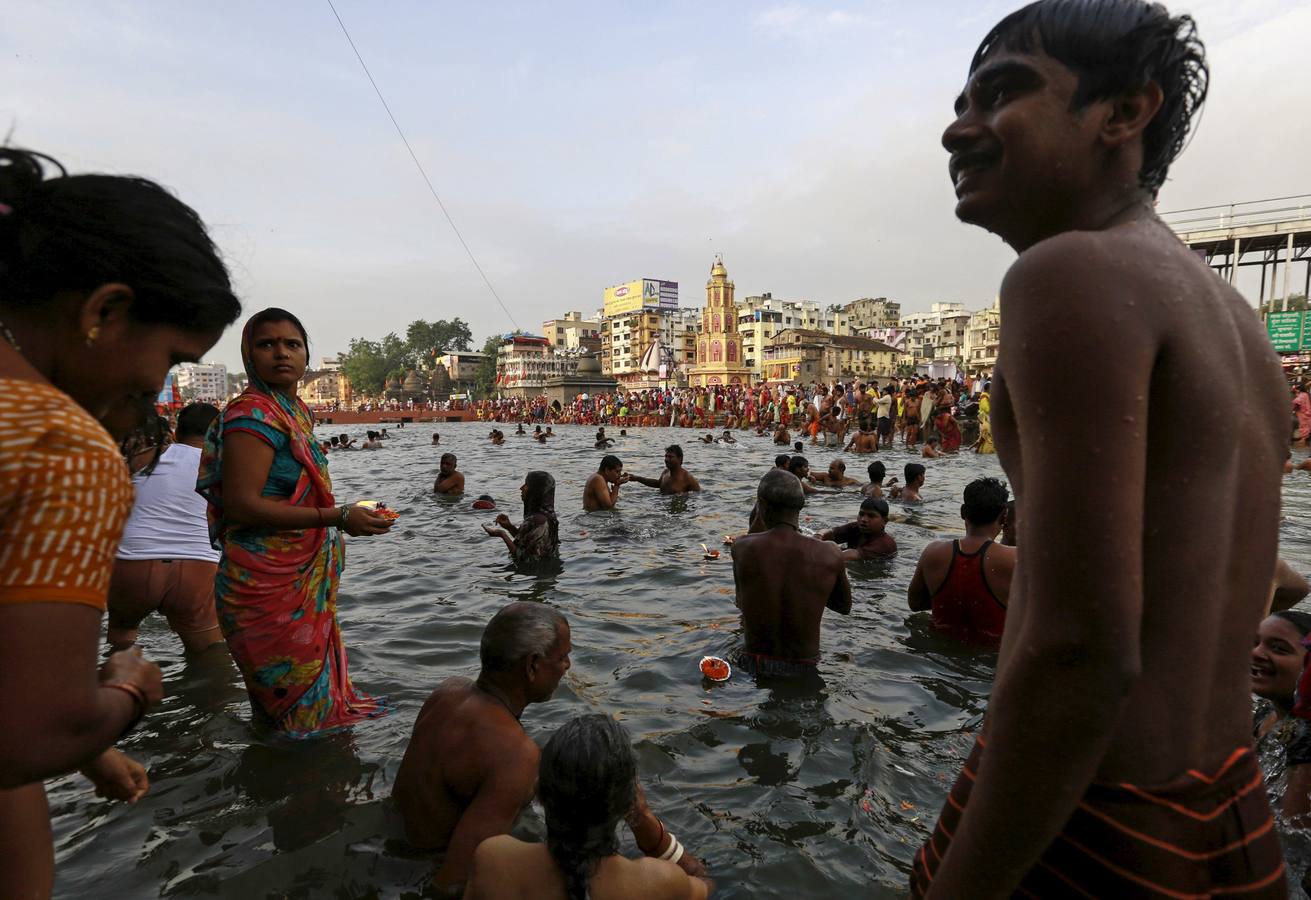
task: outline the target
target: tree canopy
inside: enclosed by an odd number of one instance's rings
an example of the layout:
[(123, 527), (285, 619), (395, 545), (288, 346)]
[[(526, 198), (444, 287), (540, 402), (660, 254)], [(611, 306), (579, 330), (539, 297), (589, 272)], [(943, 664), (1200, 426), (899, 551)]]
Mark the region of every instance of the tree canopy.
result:
[(400, 379), (411, 369), (426, 370), (432, 368), (436, 357), (452, 351), (468, 351), (472, 343), (472, 335), (467, 323), (457, 317), (452, 320), (414, 320), (407, 328), (403, 339), (394, 332), (388, 334), (379, 341), (362, 338), (352, 339), (349, 351), (341, 356), (341, 369), (357, 392), (367, 395), (381, 394), (389, 377)]

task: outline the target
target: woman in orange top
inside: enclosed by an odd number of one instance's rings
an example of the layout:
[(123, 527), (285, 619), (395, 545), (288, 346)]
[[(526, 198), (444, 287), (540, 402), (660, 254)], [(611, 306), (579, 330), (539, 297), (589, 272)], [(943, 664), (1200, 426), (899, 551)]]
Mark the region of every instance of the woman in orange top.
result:
[(162, 696), (161, 671), (133, 649), (113, 654), (98, 667), (100, 628), (114, 556), (131, 503), (131, 481), (116, 444), (98, 420), (114, 421), (117, 431), (136, 424), (130, 409), (149, 410), (171, 365), (201, 358), (241, 311), (224, 268), (196, 213), (157, 185), (144, 179), (97, 175), (68, 176), (56, 162), (38, 154), (0, 147), (0, 661), (0, 896), (46, 897), (53, 888), (53, 856), (43, 780), (81, 768), (103, 795), (135, 802), (147, 789), (146, 770), (111, 747)]

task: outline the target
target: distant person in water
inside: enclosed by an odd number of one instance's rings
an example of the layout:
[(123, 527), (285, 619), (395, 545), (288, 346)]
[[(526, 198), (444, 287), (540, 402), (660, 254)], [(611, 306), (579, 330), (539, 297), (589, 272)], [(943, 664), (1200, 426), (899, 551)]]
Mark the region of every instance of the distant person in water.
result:
[(862, 415), (858, 421), (858, 429), (844, 448), (844, 452), (853, 452), (860, 454), (876, 452), (879, 445), (879, 436), (877, 432), (871, 429), (871, 425), (868, 416)]
[(516, 564), (530, 564), (559, 557), (559, 528), (554, 506), (555, 480), (549, 473), (542, 471), (530, 471), (520, 489), (524, 508), (523, 519), (519, 526), (514, 526), (505, 514), (498, 515), (495, 521), (499, 528), (483, 525), (487, 535), (502, 538)]
[(894, 487), (888, 493), (894, 499), (898, 499), (903, 502), (921, 502), (920, 489), (924, 486), (926, 475), (926, 469), (922, 464), (914, 463), (907, 463), (904, 467), (905, 486), (900, 488)]
[(503, 445), (504, 441), (504, 433), (498, 429), (494, 429), (491, 433), (490, 437), (493, 444), (497, 446)]
[(773, 442), (778, 445), (786, 446), (792, 443), (792, 438), (786, 426), (780, 423), (774, 433)]
[(549, 700), (570, 667), (571, 637), (566, 617), (544, 603), (514, 602), (498, 611), (483, 631), (479, 652), (481, 670), (475, 682), (462, 677), (448, 677), (430, 695), (419, 712), (391, 792), (403, 819), (406, 840), (416, 848), (446, 851), (434, 881), (440, 896), (459, 897), (477, 846), (488, 837), (508, 833), (521, 811), (534, 796), (539, 750), (518, 722), (527, 706)]
[(339, 437), (338, 449), (343, 450), (353, 450), (360, 449), (354, 446), (354, 439), (344, 432)]
[(804, 452), (804, 445), (802, 441), (795, 441), (793, 445), (793, 449), (796, 454), (800, 454)]
[(908, 590), (908, 603), (912, 611), (931, 610), (933, 628), (962, 642), (983, 646), (998, 646), (1002, 636), (1016, 558), (1015, 549), (994, 543), (1003, 528), (1009, 496), (1006, 486), (995, 478), (980, 478), (965, 487), (961, 515), (967, 527), (964, 539), (932, 541), (922, 552)]
[(791, 458), (790, 454), (784, 453), (776, 455), (774, 462), (775, 469), (776, 468), (787, 470)]
[(440, 444), (440, 438), (439, 433), (434, 432), (431, 441), (431, 445), (436, 446)]
[(733, 655), (735, 663), (749, 672), (767, 675), (791, 675), (815, 671), (819, 653), (820, 623), (825, 608), (846, 616), (851, 611), (851, 592), (841, 550), (834, 544), (803, 536), (798, 531), (798, 514), (806, 502), (800, 481), (790, 473), (772, 468), (761, 480), (757, 492), (758, 509), (766, 530), (737, 538), (731, 547), (737, 604), (742, 616), (743, 647)]
[(492, 510), (496, 508), (494, 498), (486, 494), (482, 494), (472, 504), (472, 509), (485, 510)]
[(810, 483), (810, 467), (806, 457), (798, 455), (793, 455), (788, 459), (787, 470), (801, 481), (803, 495), (819, 494), (819, 490)]
[(881, 461), (874, 461), (869, 464), (867, 472), (870, 481), (862, 487), (862, 496), (882, 498), (886, 490), (891, 490), (897, 480), (895, 476), (885, 484), (886, 474), (886, 465)]
[(844, 546), (842, 557), (847, 562), (891, 557), (897, 553), (896, 541), (886, 530), (889, 514), (888, 502), (880, 498), (865, 498), (860, 504), (857, 520), (820, 533), (817, 538), (822, 541), (830, 541)]
[(606, 436), (604, 427), (600, 427), (597, 431), (594, 445), (596, 449), (608, 449), (614, 442), (614, 440)]
[(703, 437), (698, 440), (703, 443), (707, 444), (711, 444), (715, 443), (715, 436), (711, 433), (706, 433)]
[(842, 487), (860, 484), (858, 480), (850, 478), (846, 475), (846, 463), (840, 459), (835, 459), (830, 462), (827, 473), (813, 474), (810, 478), (817, 483), (832, 487)]
[(525, 435), (526, 432), (521, 421), (517, 426), (515, 433), (517, 435)]
[(725, 429), (723, 436), (720, 439), (722, 443), (735, 444), (737, 442), (730, 429)]
[(623, 471), (623, 464), (616, 455), (606, 455), (601, 461), (597, 472), (590, 476), (584, 488), (583, 507), (585, 511), (609, 510), (615, 507), (619, 498), (620, 486), (627, 481)]
[[(712, 888), (701, 866), (650, 810), (638, 779), (636, 759), (627, 730), (609, 715), (593, 714), (573, 718), (550, 737), (540, 755), (537, 792), (544, 810), (547, 831), (545, 842), (524, 842), (506, 834), (486, 839), (475, 851), (465, 900), (631, 900), (704, 900)], [(618, 824), (626, 820), (645, 859), (631, 860), (619, 853)]]
[(434, 485), (434, 493), (449, 495), (462, 494), (465, 487), (465, 475), (457, 470), (457, 456), (453, 453), (447, 452), (441, 456), (439, 464), (439, 472)]
[(939, 439), (935, 436), (931, 436), (926, 440), (921, 452), (922, 458), (937, 458), (942, 456), (943, 454), (939, 446)]
[(377, 432), (370, 430), (367, 433), (367, 439), (360, 449), (365, 450), (382, 450), (384, 446)]
[(683, 467), (683, 452), (680, 446), (676, 444), (666, 447), (664, 459), (665, 469), (658, 478), (648, 478), (629, 474), (629, 480), (651, 487), (659, 488), (661, 494), (675, 494), (700, 491), (701, 487), (695, 477)]

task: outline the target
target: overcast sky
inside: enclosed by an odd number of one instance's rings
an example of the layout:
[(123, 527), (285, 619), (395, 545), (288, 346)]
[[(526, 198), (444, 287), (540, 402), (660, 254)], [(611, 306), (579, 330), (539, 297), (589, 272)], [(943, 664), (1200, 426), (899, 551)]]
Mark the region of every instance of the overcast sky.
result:
[[(519, 327), (537, 331), (543, 318), (599, 308), (603, 287), (642, 276), (677, 280), (683, 306), (700, 306), (713, 252), (722, 252), (740, 297), (762, 292), (829, 303), (886, 295), (914, 311), (942, 299), (987, 306), (1012, 255), (995, 237), (957, 223), (940, 138), (976, 43), (1013, 2), (732, 3), (334, 2), (441, 197)], [(15, 144), (50, 152), (72, 169), (141, 174), (165, 183), (202, 214), (228, 261), (247, 311), (282, 305), (304, 318), (317, 356), (345, 350), (351, 337), (378, 337), (417, 318), (463, 317), (478, 340), (511, 327), (438, 209), (360, 68), (326, 2), (18, 2), (8, 6), (0, 36), (0, 122)], [(1311, 4), (1286, 0), (1199, 0), (1171, 8), (1194, 13), (1209, 51), (1214, 83), (1200, 129), (1161, 194), (1162, 211), (1311, 192), (1311, 118), (1305, 109), (1305, 36), (1311, 33)], [(211, 356), (239, 365), (235, 328)]]

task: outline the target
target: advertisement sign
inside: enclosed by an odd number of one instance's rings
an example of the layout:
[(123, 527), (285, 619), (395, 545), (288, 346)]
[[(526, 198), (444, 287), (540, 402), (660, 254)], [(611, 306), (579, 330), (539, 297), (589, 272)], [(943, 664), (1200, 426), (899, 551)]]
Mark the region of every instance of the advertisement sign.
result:
[(654, 279), (639, 279), (604, 289), (603, 315), (607, 317), (619, 316), (636, 312), (644, 309), (655, 310), (669, 310), (678, 308), (677, 282), (665, 281)]
[(1273, 312), (1268, 314), (1266, 321), (1267, 330), (1276, 351), (1280, 353), (1297, 352), (1305, 346), (1304, 323), (1305, 314), (1299, 310), (1295, 312)]

